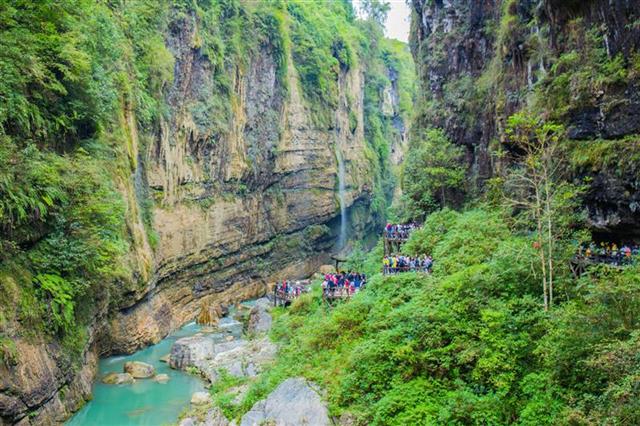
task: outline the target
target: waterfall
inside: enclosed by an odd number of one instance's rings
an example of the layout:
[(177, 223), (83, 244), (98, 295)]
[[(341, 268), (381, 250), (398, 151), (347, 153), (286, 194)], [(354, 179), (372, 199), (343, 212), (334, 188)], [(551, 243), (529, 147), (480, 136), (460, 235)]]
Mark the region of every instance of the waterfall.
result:
[(347, 217), (345, 195), (345, 170), (344, 161), (341, 152), (336, 145), (336, 155), (338, 166), (338, 192), (340, 207), (341, 222), (340, 223), (340, 233), (338, 241), (338, 249), (343, 249), (346, 244), (346, 235)]

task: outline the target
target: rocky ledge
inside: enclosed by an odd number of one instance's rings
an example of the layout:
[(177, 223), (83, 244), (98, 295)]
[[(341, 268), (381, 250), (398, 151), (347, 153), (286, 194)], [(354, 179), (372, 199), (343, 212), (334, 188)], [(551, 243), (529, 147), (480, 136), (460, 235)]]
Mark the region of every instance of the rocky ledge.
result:
[(331, 424), (327, 409), (318, 392), (314, 389), (314, 385), (301, 378), (289, 378), (282, 383), (265, 399), (257, 402), (242, 418), (240, 426), (274, 425), (281, 426), (307, 425), (312, 426), (327, 426)]
[[(277, 351), (276, 345), (269, 340), (266, 334), (271, 327), (272, 319), (268, 311), (270, 305), (268, 299), (262, 298), (257, 301), (250, 314), (248, 332), (256, 337), (250, 340), (243, 338), (215, 342), (218, 334), (210, 335), (198, 335), (177, 340), (172, 347), (169, 363), (172, 368), (184, 370), (195, 368), (211, 383), (217, 381), (222, 371), (236, 377), (254, 377), (259, 374), (263, 367), (274, 359)], [(232, 324), (227, 324), (223, 327), (229, 328)]]
[[(275, 359), (277, 348), (266, 336), (272, 325), (269, 299), (263, 298), (258, 300), (252, 308), (248, 320), (247, 333), (250, 339), (243, 338), (216, 343), (208, 336), (197, 336), (180, 339), (174, 343), (171, 353), (170, 364), (173, 368), (184, 369), (196, 368), (206, 379), (213, 383), (220, 379), (220, 375), (225, 373), (238, 378), (252, 378), (260, 374), (263, 368)], [(314, 385), (301, 378), (291, 378), (283, 382), (263, 400), (257, 402), (241, 419), (240, 426), (266, 425), (290, 426), (297, 425), (313, 425), (322, 426), (331, 424), (329, 418), (327, 409)], [(229, 421), (218, 407), (213, 406), (208, 393), (200, 395), (193, 394), (191, 413), (180, 422), (180, 426), (237, 426), (236, 421)], [(248, 388), (246, 384), (234, 389), (236, 403), (240, 402)]]

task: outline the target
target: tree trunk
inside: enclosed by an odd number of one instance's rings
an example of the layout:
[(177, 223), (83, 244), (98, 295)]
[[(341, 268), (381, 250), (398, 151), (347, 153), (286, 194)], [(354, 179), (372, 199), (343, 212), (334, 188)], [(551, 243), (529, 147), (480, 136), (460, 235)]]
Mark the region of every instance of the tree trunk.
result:
[(549, 301), (549, 306), (553, 306), (554, 267), (554, 247), (553, 224), (552, 225), (553, 214), (551, 202), (551, 179), (549, 175), (549, 167), (548, 163), (544, 168), (543, 173), (545, 196), (546, 223), (547, 229), (547, 245), (548, 279)]

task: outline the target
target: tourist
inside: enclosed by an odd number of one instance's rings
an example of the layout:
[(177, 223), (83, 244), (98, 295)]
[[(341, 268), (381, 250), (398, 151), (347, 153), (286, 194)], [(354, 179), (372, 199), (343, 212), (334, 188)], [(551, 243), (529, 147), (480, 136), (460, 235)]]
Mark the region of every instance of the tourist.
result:
[(322, 283), (323, 297), (348, 297), (363, 289), (366, 283), (366, 276), (367, 275), (350, 271), (349, 273), (341, 272), (334, 274), (326, 274)]
[(616, 266), (628, 265), (634, 263), (640, 252), (640, 246), (632, 242), (623, 242), (619, 245), (615, 242), (600, 242), (598, 246), (592, 242), (585, 246), (580, 246), (578, 250), (578, 257), (582, 257), (592, 263), (604, 263)]
[(427, 255), (416, 257), (401, 255), (392, 255), (383, 257), (383, 272), (385, 275), (392, 274), (396, 274), (400, 272), (419, 272), (430, 273), (433, 263), (432, 257)]
[(384, 237), (391, 239), (406, 239), (410, 236), (411, 232), (420, 227), (417, 223), (399, 224), (395, 224), (387, 223), (384, 230)]

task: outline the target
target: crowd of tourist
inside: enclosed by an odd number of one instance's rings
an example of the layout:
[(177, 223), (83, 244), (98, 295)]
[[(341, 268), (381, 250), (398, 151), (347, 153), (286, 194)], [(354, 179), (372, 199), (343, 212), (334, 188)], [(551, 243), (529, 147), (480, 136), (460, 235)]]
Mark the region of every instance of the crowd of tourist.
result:
[(386, 238), (397, 239), (407, 239), (412, 231), (420, 227), (417, 223), (399, 224), (392, 224), (388, 223), (385, 227), (384, 231), (384, 235)]
[(323, 296), (338, 297), (340, 296), (347, 297), (356, 293), (366, 285), (366, 275), (361, 273), (351, 272), (348, 273), (342, 272), (341, 273), (331, 274), (325, 274), (322, 286)]
[(400, 255), (392, 255), (383, 257), (383, 270), (384, 274), (394, 274), (402, 272), (419, 272), (430, 273), (433, 265), (433, 260), (431, 256), (424, 255), (424, 256), (415, 257)]
[(291, 299), (299, 297), (301, 294), (309, 291), (308, 285), (306, 285), (299, 281), (293, 283), (287, 280), (283, 280), (282, 282), (277, 282), (275, 287), (275, 291), (276, 295), (282, 299)]
[(587, 246), (581, 247), (579, 255), (584, 257), (594, 262), (602, 263), (606, 263), (619, 266), (620, 265), (627, 265), (632, 263), (637, 259), (640, 254), (640, 246), (634, 243), (623, 243), (619, 245), (615, 243), (610, 243), (602, 242), (598, 244), (592, 242)]

